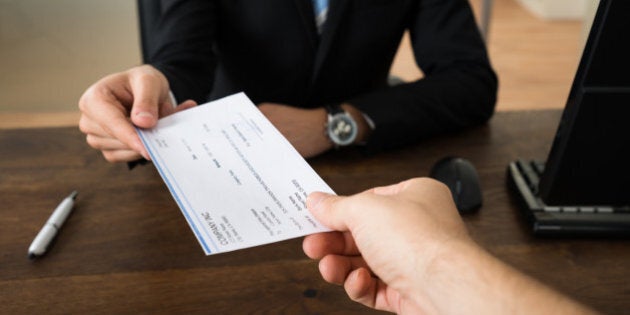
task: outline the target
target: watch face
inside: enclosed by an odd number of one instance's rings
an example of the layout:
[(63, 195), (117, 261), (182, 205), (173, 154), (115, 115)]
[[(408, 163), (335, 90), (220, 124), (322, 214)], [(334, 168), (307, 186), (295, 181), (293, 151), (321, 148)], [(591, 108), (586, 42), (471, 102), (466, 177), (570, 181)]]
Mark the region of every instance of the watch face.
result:
[(328, 124), (328, 133), (331, 139), (335, 144), (340, 145), (348, 145), (354, 142), (357, 136), (357, 127), (356, 123), (352, 118), (352, 117), (345, 113), (334, 114), (330, 120)]

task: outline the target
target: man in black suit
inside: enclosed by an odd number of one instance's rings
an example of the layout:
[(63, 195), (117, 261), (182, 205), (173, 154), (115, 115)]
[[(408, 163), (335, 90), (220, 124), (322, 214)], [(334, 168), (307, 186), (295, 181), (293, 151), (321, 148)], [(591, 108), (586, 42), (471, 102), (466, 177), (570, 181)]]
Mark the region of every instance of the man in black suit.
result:
[[(147, 46), (148, 64), (103, 78), (85, 92), (79, 103), (82, 113), (80, 127), (91, 146), (102, 151), (108, 161), (127, 161), (148, 156), (131, 124), (145, 128), (153, 126), (159, 117), (243, 90), (304, 157), (311, 157), (335, 147), (359, 144), (368, 152), (398, 147), (437, 134), (454, 131), (485, 122), (492, 114), (496, 97), (497, 81), (467, 0), (330, 0), (325, 21), (318, 30), (312, 0), (227, 0), (161, 1), (161, 17)], [(407, 29), (410, 33), (415, 58), (425, 77), (417, 81), (390, 86), (387, 82), (390, 67), (402, 36)], [(179, 100), (187, 100), (175, 107), (169, 93)]]

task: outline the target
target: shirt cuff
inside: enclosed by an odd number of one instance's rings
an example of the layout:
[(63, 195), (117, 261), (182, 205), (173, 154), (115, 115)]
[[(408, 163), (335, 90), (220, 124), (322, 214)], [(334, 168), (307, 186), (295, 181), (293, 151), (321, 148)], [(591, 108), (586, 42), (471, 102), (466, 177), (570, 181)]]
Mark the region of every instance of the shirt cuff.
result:
[(176, 108), (178, 104), (178, 103), (172, 91), (170, 89), (169, 91), (169, 97), (171, 102), (173, 106), (173, 108)]

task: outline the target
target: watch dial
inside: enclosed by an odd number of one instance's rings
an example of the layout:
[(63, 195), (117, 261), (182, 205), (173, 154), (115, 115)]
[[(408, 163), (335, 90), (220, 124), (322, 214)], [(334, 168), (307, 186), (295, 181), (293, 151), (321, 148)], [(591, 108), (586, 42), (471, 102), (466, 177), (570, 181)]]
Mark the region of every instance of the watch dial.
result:
[(343, 141), (348, 139), (348, 138), (352, 133), (352, 126), (347, 121), (343, 120), (338, 120), (336, 125), (334, 128), (333, 133), (335, 133), (339, 138), (339, 139)]
[(357, 127), (355, 122), (349, 115), (345, 114), (338, 114), (333, 117), (329, 125), (329, 134), (333, 142), (339, 145), (348, 145), (352, 143), (355, 139), (357, 135)]

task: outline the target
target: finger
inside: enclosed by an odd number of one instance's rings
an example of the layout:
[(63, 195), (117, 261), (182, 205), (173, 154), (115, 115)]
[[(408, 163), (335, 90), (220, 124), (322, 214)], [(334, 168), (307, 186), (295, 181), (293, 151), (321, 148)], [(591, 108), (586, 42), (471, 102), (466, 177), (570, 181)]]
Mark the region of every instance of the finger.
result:
[(348, 211), (340, 211), (348, 209), (344, 209), (342, 201), (348, 197), (343, 197), (321, 192), (313, 192), (307, 197), (306, 204), (308, 209), (314, 216), (318, 220), (324, 225), (334, 230), (341, 231), (349, 231), (348, 223), (349, 221), (347, 215)]
[(197, 106), (197, 102), (193, 100), (186, 100), (178, 105), (177, 108), (183, 110), (191, 108)]
[(96, 135), (100, 137), (113, 137), (110, 131), (104, 128), (109, 122), (103, 119), (104, 117), (119, 116), (126, 117), (127, 113), (125, 108), (118, 98), (110, 93), (104, 93), (98, 89), (94, 88), (90, 88), (84, 95), (81, 100), (80, 106), (82, 113), (79, 122), (79, 128), (83, 133)]
[(140, 158), (141, 156), (139, 153), (133, 150), (105, 150), (101, 152), (107, 161), (115, 163), (122, 162), (127, 162), (136, 160)]
[(412, 178), (396, 184), (387, 186), (372, 188), (370, 192), (377, 195), (388, 196), (396, 195), (397, 198), (404, 199), (414, 202), (425, 202), (428, 200), (444, 200), (436, 204), (442, 204), (448, 200), (452, 199), (450, 192), (444, 184), (436, 180), (424, 177), (426, 178)]
[[(123, 105), (114, 97), (97, 97), (90, 100), (89, 110), (84, 111), (84, 115), (88, 117), (83, 120), (82, 130), (104, 137), (110, 137), (115, 138), (124, 143), (129, 147), (141, 154), (147, 159), (148, 155), (134, 127), (126, 116), (126, 111)], [(106, 122), (101, 124), (97, 122)]]
[(181, 103), (175, 108), (174, 109), (173, 113), (175, 113), (183, 111), (197, 106), (197, 103), (193, 100), (188, 100), (186, 101)]
[(399, 183), (386, 186), (376, 187), (369, 190), (369, 192), (373, 193), (377, 195), (381, 195), (385, 196), (394, 195), (399, 193), (402, 187), (402, 183), (405, 183), (403, 182)]
[(159, 104), (163, 102), (170, 103), (169, 98), (162, 94), (166, 93), (162, 83), (156, 75), (149, 70), (145, 69), (139, 69), (130, 73), (129, 83), (134, 97), (132, 108), (130, 115), (132, 122), (137, 126), (143, 128), (150, 128), (154, 126), (158, 118), (158, 114)]
[(361, 256), (350, 256), (332, 255), (328, 255), (320, 260), (319, 267), (320, 272), (325, 281), (331, 283), (340, 285), (344, 283), (351, 271), (360, 268), (369, 268)]
[[(79, 125), (81, 131), (86, 133), (86, 141), (92, 148), (103, 151), (132, 150), (128, 145), (117, 139), (112, 137), (97, 124), (83, 115), (81, 118)], [(113, 156), (110, 161), (121, 159), (115, 157), (119, 155), (119, 154), (114, 155), (108, 152), (107, 156)], [(135, 154), (134, 156), (139, 156), (139, 154)]]
[(417, 188), (421, 188), (425, 185), (430, 185), (430, 182), (434, 180), (427, 178), (413, 178), (398, 183), (386, 186), (376, 187), (371, 189), (370, 192), (374, 193), (374, 194), (387, 196), (390, 195), (396, 195), (411, 189)]
[(342, 233), (340, 232), (329, 232), (325, 233), (319, 233), (310, 235), (305, 237), (303, 243), (303, 250), (307, 256), (313, 259), (320, 259), (325, 256), (330, 254), (343, 255), (358, 255), (359, 251), (351, 234), (347, 232)]
[(344, 288), (350, 299), (367, 306), (371, 308), (375, 307), (376, 303), (377, 283), (378, 279), (374, 278), (366, 268), (358, 268), (349, 273), (344, 283)]
[(176, 106), (172, 105), (172, 104), (169, 97), (167, 102), (163, 102), (160, 106), (159, 115), (160, 118), (168, 116), (181, 111), (189, 109), (198, 105), (197, 104), (194, 100), (188, 100), (183, 102)]
[(102, 117), (103, 121), (108, 121), (108, 125), (101, 125), (106, 133), (122, 142), (147, 159), (149, 159), (149, 155), (139, 137), (135, 128), (127, 118), (119, 112), (113, 111), (102, 111)]
[(80, 131), (87, 135), (94, 135), (100, 137), (110, 137), (110, 136), (103, 128), (93, 120), (88, 117), (87, 115), (83, 114), (80, 119), (79, 122), (79, 127)]
[[(79, 124), (79, 129), (87, 135), (86, 138), (87, 142), (93, 147), (97, 149), (131, 149), (130, 147), (119, 140), (113, 137), (98, 124), (92, 120), (86, 117), (86, 115), (82, 115)], [(109, 144), (99, 144), (103, 142), (107, 142)], [(113, 144), (115, 140), (116, 144)]]
[(332, 232), (319, 233), (306, 236), (303, 241), (303, 251), (309, 258), (314, 259), (320, 259), (326, 255), (336, 253), (344, 248), (346, 244), (340, 244), (345, 240), (341, 232), (334, 231)]
[(124, 150), (133, 150), (128, 146), (115, 138), (107, 137), (102, 137), (97, 135), (91, 134), (86, 135), (86, 141), (92, 148), (103, 151)]

